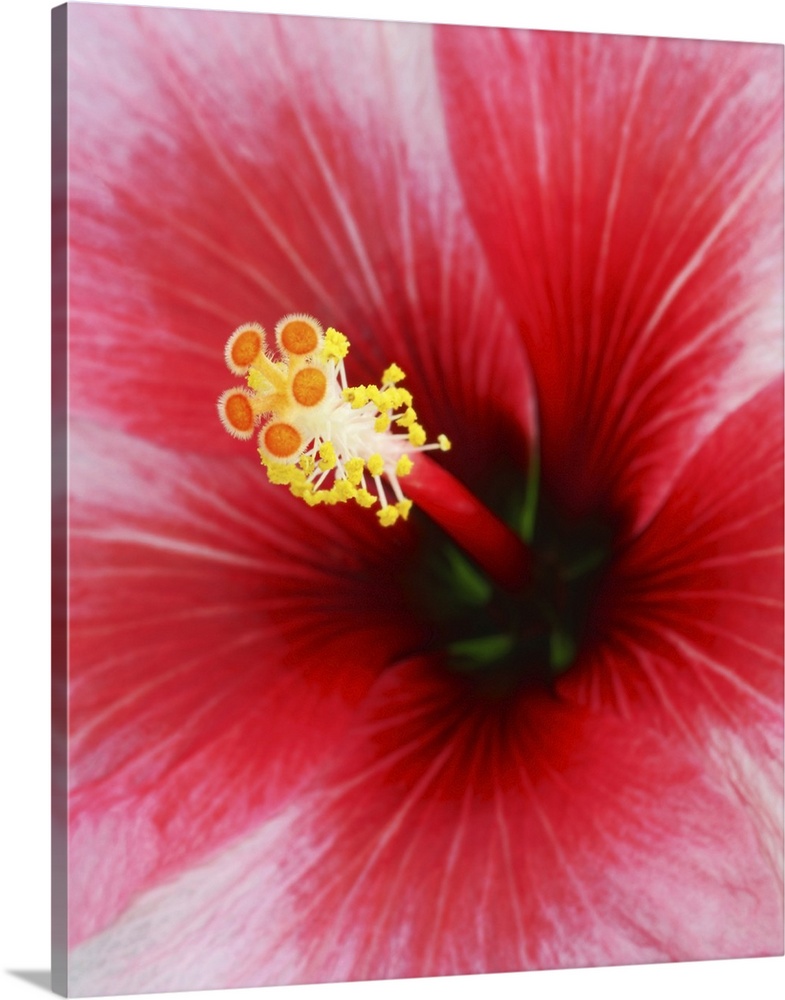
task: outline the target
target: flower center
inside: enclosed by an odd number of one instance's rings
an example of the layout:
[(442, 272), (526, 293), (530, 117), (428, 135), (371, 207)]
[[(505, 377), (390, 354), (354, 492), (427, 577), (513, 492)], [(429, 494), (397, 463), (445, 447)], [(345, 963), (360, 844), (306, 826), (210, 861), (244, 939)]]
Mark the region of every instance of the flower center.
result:
[(423, 520), (421, 556), (407, 585), (416, 597), (417, 611), (436, 624), (431, 645), (442, 653), (449, 670), (473, 677), (484, 691), (498, 693), (526, 682), (549, 682), (572, 663), (586, 622), (591, 595), (610, 548), (610, 534), (599, 524), (570, 524), (554, 516), (549, 506), (540, 502), (537, 463), (533, 463), (523, 498), (507, 497), (506, 519), (497, 517), (444, 468), (421, 453), (451, 448), (444, 434), (431, 444), (417, 418), (411, 394), (401, 386), (405, 373), (394, 363), (385, 370), (378, 385), (349, 385), (345, 365), (350, 343), (344, 335), (301, 313), (284, 317), (275, 327), (275, 348), (269, 348), (264, 328), (252, 322), (237, 328), (226, 343), (225, 358), (230, 371), (246, 380), (246, 386), (225, 391), (218, 400), (218, 412), (225, 429), (236, 438), (249, 439), (258, 426), (258, 451), (271, 483), (283, 485), (310, 506), (354, 501), (362, 507), (374, 507), (383, 526), (408, 518), (413, 500), (404, 494), (400, 480), (406, 480), (410, 494), (435, 523)]
[(256, 323), (242, 325), (230, 336), (224, 352), (229, 371), (246, 378), (247, 388), (227, 390), (218, 400), (218, 414), (226, 430), (235, 437), (248, 440), (261, 422), (258, 438), (259, 454), (271, 482), (288, 486), (292, 493), (312, 505), (353, 501), (364, 507), (378, 506), (377, 517), (385, 527), (408, 515), (413, 502), (403, 493), (401, 480), (412, 472), (415, 454), (431, 450), (449, 451), (450, 441), (443, 435), (429, 444), (412, 404), (412, 395), (398, 384), (406, 377), (397, 364), (390, 365), (383, 374), (380, 385), (348, 385), (344, 360), (350, 347), (346, 337), (331, 327), (325, 333), (319, 323), (310, 316), (298, 314), (285, 317), (275, 326), (276, 354), (268, 350), (265, 331)]
[(592, 602), (612, 552), (612, 528), (600, 519), (575, 520), (561, 516), (547, 498), (530, 496), (515, 503), (511, 523), (530, 527), (531, 571), (526, 585), (514, 593), (500, 586), (435, 527), (429, 525), (420, 563), (405, 576), (404, 584), (417, 608), (433, 623), (428, 651), (439, 654), (446, 669), (473, 681), (482, 696), (502, 697), (523, 686), (548, 686), (571, 667), (590, 632)]

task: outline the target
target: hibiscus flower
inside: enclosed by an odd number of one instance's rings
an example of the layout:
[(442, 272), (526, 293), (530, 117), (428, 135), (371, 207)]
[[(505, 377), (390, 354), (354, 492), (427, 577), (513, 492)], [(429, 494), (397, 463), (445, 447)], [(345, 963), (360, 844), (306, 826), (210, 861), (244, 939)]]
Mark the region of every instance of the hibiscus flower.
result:
[[(782, 730), (781, 51), (774, 47), (84, 6), (70, 8), (70, 196), (71, 587), (69, 780), (71, 991), (84, 994), (379, 978), (772, 954), (782, 949)], [(409, 516), (388, 527), (355, 504), (309, 506), (267, 478), (252, 443), (233, 441), (216, 420), (215, 401), (231, 382), (221, 352), (232, 329), (303, 312), (347, 335), (352, 384), (375, 383), (392, 362), (403, 370), (423, 428), (453, 445), (433, 455)], [(476, 523), (499, 525), (503, 541), (478, 554)], [(481, 521), (454, 516), (464, 498)]]

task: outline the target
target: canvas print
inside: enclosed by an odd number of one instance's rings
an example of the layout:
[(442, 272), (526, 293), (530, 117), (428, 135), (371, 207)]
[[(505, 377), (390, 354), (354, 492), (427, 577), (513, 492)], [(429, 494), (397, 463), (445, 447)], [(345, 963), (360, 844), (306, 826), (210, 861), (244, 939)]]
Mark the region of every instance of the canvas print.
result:
[(78, 996), (549, 969), (782, 954), (783, 933), (782, 46), (85, 4), (54, 10), (55, 791), (55, 986)]

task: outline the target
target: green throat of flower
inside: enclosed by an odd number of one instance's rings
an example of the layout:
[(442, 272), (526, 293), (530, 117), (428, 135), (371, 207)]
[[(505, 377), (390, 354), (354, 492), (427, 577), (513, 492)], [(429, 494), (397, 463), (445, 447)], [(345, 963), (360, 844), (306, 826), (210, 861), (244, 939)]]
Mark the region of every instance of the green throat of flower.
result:
[(430, 526), (422, 560), (404, 584), (434, 625), (427, 643), (429, 651), (440, 654), (446, 669), (473, 681), (481, 692), (491, 697), (502, 696), (522, 686), (549, 686), (573, 665), (590, 628), (592, 603), (610, 558), (612, 539), (610, 527), (599, 520), (574, 521), (559, 516), (551, 504), (536, 495), (536, 490), (517, 505), (515, 522), (530, 529), (531, 568), (525, 583), (515, 591), (501, 586), (440, 531)]

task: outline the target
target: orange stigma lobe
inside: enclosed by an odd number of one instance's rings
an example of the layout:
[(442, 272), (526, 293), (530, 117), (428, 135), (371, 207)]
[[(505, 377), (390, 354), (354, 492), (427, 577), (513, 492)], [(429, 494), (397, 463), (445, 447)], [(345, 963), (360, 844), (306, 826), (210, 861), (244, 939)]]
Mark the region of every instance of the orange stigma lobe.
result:
[(319, 343), (319, 333), (314, 324), (302, 319), (291, 319), (281, 327), (279, 334), (281, 346), (292, 355), (306, 355), (315, 351)]
[(303, 406), (314, 406), (321, 402), (327, 392), (327, 380), (325, 374), (319, 369), (311, 367), (300, 369), (295, 375), (292, 382), (292, 393), (296, 401)]
[(239, 332), (231, 347), (231, 359), (240, 368), (248, 368), (261, 352), (263, 347), (262, 337), (256, 329), (246, 328)]
[(237, 375), (246, 375), (254, 362), (264, 353), (265, 330), (257, 323), (245, 323), (237, 328), (230, 337), (225, 348), (225, 359), (230, 371)]
[(248, 433), (252, 430), (254, 422), (254, 414), (250, 403), (246, 395), (238, 392), (229, 396), (226, 400), (225, 405), (225, 411), (228, 422), (240, 433)]
[(266, 449), (275, 459), (286, 459), (296, 454), (302, 445), (302, 437), (296, 428), (290, 424), (283, 422), (274, 422), (267, 425), (263, 431), (264, 445)]

